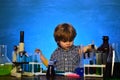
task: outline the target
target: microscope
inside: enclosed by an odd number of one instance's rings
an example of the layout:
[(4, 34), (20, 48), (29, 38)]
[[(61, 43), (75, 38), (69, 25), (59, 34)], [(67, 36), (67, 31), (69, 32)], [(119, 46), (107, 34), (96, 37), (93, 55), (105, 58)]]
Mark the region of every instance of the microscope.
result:
[(24, 31), (20, 31), (20, 42), (18, 46), (15, 46), (15, 47), (13, 55), (13, 62), (14, 66), (12, 70), (11, 71), (11, 76), (20, 77), (23, 75), (29, 76), (33, 76), (33, 74), (28, 72), (25, 72), (26, 68), (27, 70), (27, 65), (29, 64), (28, 60), (27, 62), (28, 56), (25, 50), (24, 49)]
[(14, 51), (13, 58), (14, 59), (13, 62), (14, 64), (17, 68), (17, 72), (19, 72), (23, 71), (24, 65), (24, 64), (28, 64), (27, 59), (28, 56), (25, 50), (24, 49), (24, 31), (20, 31), (20, 42), (18, 46), (17, 47), (16, 51)]
[(19, 62), (26, 62), (26, 57), (28, 57), (27, 53), (24, 49), (24, 31), (20, 31), (20, 41), (19, 46), (17, 46), (18, 49), (17, 50), (18, 54), (17, 52), (17, 56), (16, 59), (17, 57), (16, 61)]

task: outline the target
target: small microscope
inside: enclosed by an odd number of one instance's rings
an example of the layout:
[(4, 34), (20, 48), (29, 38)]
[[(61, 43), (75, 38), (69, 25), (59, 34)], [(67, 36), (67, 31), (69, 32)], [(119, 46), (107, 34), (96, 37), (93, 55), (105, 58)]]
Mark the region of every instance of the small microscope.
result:
[(26, 59), (24, 58), (28, 57), (28, 56), (25, 50), (24, 49), (24, 31), (20, 31), (20, 42), (18, 48), (17, 61), (18, 62), (26, 62)]
[(25, 50), (24, 49), (24, 31), (20, 31), (20, 42), (18, 46), (17, 45), (17, 50), (14, 51), (13, 56), (13, 61), (14, 67), (12, 71), (11, 70), (11, 74), (12, 76), (21, 77), (21, 73), (23, 72), (23, 68), (24, 66), (22, 65), (27, 64), (29, 63), (25, 61), (27, 60), (26, 59), (28, 56)]

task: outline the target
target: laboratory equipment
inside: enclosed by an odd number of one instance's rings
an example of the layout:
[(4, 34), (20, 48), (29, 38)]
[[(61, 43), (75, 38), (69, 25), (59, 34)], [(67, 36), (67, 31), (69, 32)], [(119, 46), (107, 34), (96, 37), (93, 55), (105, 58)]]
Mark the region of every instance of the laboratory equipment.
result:
[(12, 69), (12, 64), (10, 60), (7, 56), (7, 45), (0, 45), (0, 76), (5, 75), (9, 75)]

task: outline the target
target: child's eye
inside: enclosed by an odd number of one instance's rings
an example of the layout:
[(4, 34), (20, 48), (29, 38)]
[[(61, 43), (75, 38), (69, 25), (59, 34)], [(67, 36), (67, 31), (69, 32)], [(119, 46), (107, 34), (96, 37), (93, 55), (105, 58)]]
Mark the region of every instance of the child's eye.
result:
[(67, 42), (67, 40), (62, 40), (62, 42)]
[(74, 40), (61, 40), (64, 42), (72, 42)]
[(66, 42), (68, 41), (64, 41), (62, 42)]

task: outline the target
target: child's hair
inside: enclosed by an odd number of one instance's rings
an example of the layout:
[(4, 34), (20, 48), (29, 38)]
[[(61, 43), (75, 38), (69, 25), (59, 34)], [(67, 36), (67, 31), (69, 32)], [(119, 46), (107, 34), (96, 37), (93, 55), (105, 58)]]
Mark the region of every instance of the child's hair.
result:
[(67, 23), (63, 23), (63, 24), (56, 25), (58, 26), (56, 27), (54, 33), (54, 37), (56, 42), (61, 41), (65, 41), (63, 42), (69, 41), (73, 41), (76, 36), (77, 32), (76, 34), (76, 31), (72, 25)]

